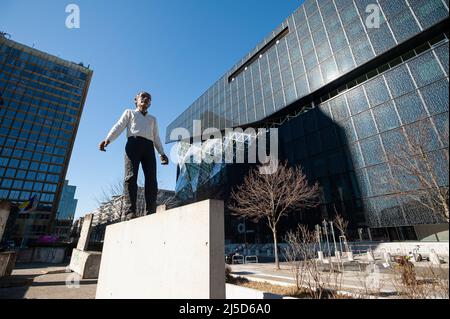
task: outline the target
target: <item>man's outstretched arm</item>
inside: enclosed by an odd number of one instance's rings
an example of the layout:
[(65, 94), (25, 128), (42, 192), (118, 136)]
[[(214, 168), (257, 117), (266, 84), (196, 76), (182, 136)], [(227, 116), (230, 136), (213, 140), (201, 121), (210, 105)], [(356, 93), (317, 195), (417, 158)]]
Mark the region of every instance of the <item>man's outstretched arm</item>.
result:
[(110, 131), (105, 139), (99, 145), (100, 152), (101, 151), (106, 151), (105, 148), (108, 145), (118, 137), (124, 130), (127, 126), (128, 122), (129, 122), (130, 114), (129, 110), (126, 110), (122, 115), (118, 122), (116, 123)]

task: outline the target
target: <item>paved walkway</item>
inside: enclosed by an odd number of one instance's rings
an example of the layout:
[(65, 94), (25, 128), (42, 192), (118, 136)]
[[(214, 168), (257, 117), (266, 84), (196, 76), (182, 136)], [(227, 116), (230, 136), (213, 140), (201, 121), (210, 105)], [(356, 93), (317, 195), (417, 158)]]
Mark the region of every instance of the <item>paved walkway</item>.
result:
[[(327, 286), (341, 291), (353, 294), (360, 294), (372, 291), (378, 291), (383, 296), (387, 297), (396, 295), (399, 285), (391, 268), (384, 268), (378, 261), (376, 271), (368, 264), (363, 264), (360, 272), (358, 266), (354, 265), (351, 266), (347, 265), (343, 274), (339, 277), (322, 273), (322, 278), (328, 282)], [(255, 264), (250, 263), (248, 264), (236, 264), (230, 265), (232, 270), (232, 275), (246, 278), (249, 280), (265, 282), (277, 285), (288, 286), (296, 286), (296, 282), (292, 272), (291, 267), (288, 263), (280, 263), (280, 270), (275, 270), (275, 263)], [(448, 280), (449, 272), (448, 264), (444, 264), (439, 268), (433, 268), (434, 272), (441, 278)], [(418, 279), (424, 279), (423, 274), (429, 271), (430, 264), (416, 264), (415, 268)], [(337, 277), (339, 284), (335, 285)]]
[(77, 274), (73, 273), (67, 273), (66, 270), (67, 265), (41, 264), (17, 264), (11, 276), (0, 279), (0, 299), (94, 299), (95, 297), (97, 280), (81, 280)]
[[(66, 270), (67, 265), (41, 264), (17, 264), (15, 269), (10, 277), (0, 278), (0, 299), (94, 299), (97, 285), (97, 280), (80, 280), (78, 275), (74, 273), (67, 273)], [(281, 269), (276, 271), (273, 263), (256, 263), (254, 264), (237, 264), (231, 265), (232, 271), (232, 275), (245, 277), (250, 280), (259, 281), (265, 281), (276, 285), (295, 286), (295, 280), (288, 263), (280, 263)], [(347, 268), (343, 275), (339, 290), (351, 293), (360, 293), (365, 290), (368, 284), (373, 285), (372, 281), (366, 281), (371, 272), (366, 272), (364, 266), (361, 273), (351, 268)], [(387, 297), (395, 294), (395, 290), (392, 274), (379, 266), (380, 272), (380, 292)], [(441, 277), (448, 280), (448, 264), (443, 264), (438, 270)], [(420, 278), (421, 271), (429, 265), (416, 265), (416, 272)]]

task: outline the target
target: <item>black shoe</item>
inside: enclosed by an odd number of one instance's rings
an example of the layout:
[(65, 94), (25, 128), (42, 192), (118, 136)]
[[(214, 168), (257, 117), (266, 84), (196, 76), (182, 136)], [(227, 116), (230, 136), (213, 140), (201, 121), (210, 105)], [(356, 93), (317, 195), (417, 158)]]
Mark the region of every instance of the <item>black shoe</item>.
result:
[(126, 221), (128, 221), (133, 219), (136, 218), (136, 214), (132, 212), (127, 214), (126, 213), (125, 220)]

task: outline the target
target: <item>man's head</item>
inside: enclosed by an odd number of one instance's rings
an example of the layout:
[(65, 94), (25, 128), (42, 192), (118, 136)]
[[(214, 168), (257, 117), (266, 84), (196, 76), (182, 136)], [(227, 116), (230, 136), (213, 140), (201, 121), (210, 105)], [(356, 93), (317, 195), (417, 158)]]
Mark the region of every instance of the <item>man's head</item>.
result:
[(136, 106), (140, 111), (145, 112), (146, 112), (151, 103), (152, 98), (150, 94), (147, 92), (143, 92), (145, 91), (138, 93), (135, 98), (135, 102)]

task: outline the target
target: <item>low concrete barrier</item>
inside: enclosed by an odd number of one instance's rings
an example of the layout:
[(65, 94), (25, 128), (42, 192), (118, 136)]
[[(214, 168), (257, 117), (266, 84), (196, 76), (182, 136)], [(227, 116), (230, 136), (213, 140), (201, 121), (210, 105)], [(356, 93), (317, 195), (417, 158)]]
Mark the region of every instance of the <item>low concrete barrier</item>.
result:
[(73, 249), (72, 255), (69, 268), (72, 271), (80, 275), (82, 279), (96, 279), (98, 278), (101, 260), (101, 252), (84, 251), (77, 249)]
[(96, 295), (98, 299), (113, 298), (127, 299), (131, 298), (178, 299), (225, 299), (224, 231), (224, 207), (222, 201), (212, 200), (207, 200), (185, 206), (111, 225), (107, 227), (105, 236)]

